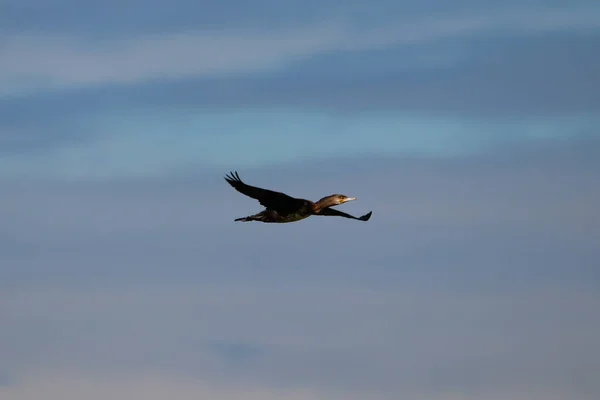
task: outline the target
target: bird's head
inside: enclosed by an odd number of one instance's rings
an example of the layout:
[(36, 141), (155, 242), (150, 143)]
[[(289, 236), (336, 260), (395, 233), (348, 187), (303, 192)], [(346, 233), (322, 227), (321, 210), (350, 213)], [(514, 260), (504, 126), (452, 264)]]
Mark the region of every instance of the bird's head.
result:
[(344, 203), (350, 201), (356, 200), (356, 197), (349, 197), (345, 195), (339, 194), (334, 194), (323, 198), (318, 201), (322, 206), (323, 207), (327, 207), (339, 205)]

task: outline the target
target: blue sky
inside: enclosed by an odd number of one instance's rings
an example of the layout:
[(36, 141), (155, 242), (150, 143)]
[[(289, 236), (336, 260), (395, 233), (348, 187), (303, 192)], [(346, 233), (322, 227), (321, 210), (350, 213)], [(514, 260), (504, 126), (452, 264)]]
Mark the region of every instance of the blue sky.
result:
[[(136, 398), (287, 399), (595, 399), (599, 397), (600, 221), (596, 207), (600, 202), (600, 7), (593, 2), (480, 2), (304, 1), (146, 1), (0, 0), (0, 299), (0, 397), (11, 400)], [(359, 198), (342, 209), (358, 216), (373, 210), (369, 223), (336, 218), (315, 218), (284, 225), (234, 223), (232, 219), (260, 211), (260, 204), (237, 193), (221, 178), (234, 169), (249, 183), (314, 200), (335, 192)]]

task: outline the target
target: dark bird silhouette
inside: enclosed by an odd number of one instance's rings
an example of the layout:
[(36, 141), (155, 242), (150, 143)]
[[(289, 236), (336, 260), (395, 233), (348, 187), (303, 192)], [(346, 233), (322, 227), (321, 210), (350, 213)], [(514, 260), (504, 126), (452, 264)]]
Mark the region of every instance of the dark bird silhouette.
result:
[(328, 216), (336, 216), (363, 221), (367, 221), (371, 218), (372, 211), (360, 217), (356, 217), (331, 208), (349, 201), (356, 200), (356, 198), (338, 194), (327, 196), (315, 202), (308, 200), (292, 197), (280, 192), (273, 191), (252, 186), (245, 184), (240, 178), (237, 172), (231, 172), (224, 178), (228, 183), (239, 192), (243, 194), (259, 201), (266, 209), (258, 214), (236, 219), (234, 221), (241, 221), (245, 222), (254, 221), (269, 223), (283, 223), (299, 221), (313, 215)]

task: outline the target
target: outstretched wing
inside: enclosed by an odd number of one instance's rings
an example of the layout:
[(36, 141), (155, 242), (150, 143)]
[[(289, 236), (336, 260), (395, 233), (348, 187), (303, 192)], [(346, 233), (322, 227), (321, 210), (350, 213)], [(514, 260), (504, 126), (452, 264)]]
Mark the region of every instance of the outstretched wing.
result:
[(239, 192), (245, 195), (258, 200), (260, 204), (267, 208), (283, 213), (288, 213), (293, 212), (303, 205), (304, 201), (287, 195), (283, 193), (260, 188), (245, 184), (240, 178), (237, 172), (229, 172), (231, 173), (224, 178), (228, 183)]
[(329, 207), (320, 210), (320, 212), (315, 215), (332, 216), (337, 216), (352, 219), (364, 221), (368, 221), (372, 215), (372, 211), (360, 217), (356, 217), (340, 211)]

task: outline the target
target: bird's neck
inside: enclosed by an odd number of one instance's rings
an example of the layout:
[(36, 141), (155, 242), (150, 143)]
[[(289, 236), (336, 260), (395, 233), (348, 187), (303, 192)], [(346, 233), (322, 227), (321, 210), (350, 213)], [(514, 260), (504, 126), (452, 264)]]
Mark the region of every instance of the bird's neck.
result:
[(324, 197), (326, 198), (321, 199), (313, 204), (313, 209), (315, 213), (317, 213), (321, 210), (325, 208), (333, 206), (337, 204), (334, 199), (329, 197)]

